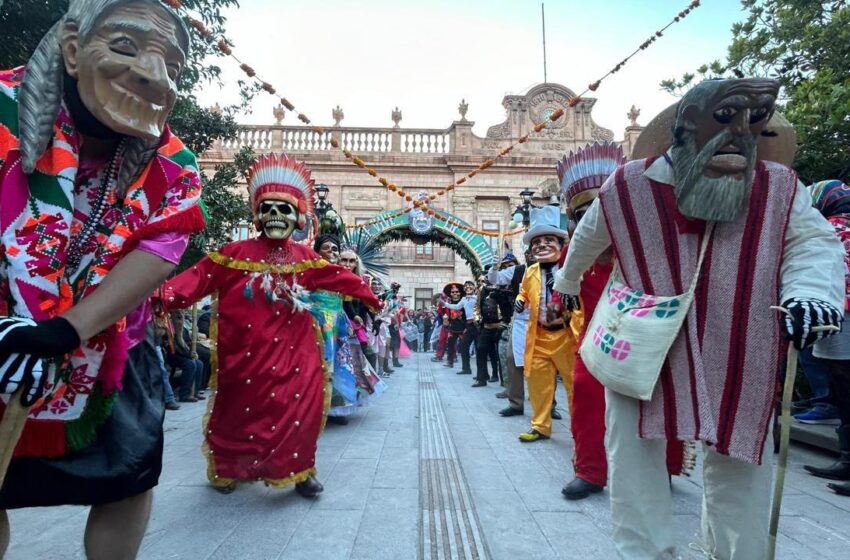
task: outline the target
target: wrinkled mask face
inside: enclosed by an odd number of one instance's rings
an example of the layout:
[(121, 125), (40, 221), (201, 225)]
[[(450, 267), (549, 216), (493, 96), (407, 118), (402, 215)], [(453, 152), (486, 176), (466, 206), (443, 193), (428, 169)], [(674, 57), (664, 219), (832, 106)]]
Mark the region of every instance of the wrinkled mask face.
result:
[(319, 248), (318, 252), (321, 257), (330, 263), (334, 264), (338, 263), (340, 254), (339, 253), (339, 247), (332, 241), (325, 241)]
[(732, 221), (736, 219), (748, 198), (756, 164), (758, 139), (773, 112), (778, 91), (778, 82), (766, 79), (703, 81), (683, 98), (677, 117), (674, 144), (671, 151), (678, 206), (683, 215), (690, 218), (713, 221)]
[(458, 286), (451, 286), (449, 292), (450, 297), (453, 303), (457, 303), (461, 298), (461, 291)]
[(260, 222), (263, 232), (269, 239), (280, 240), (289, 238), (297, 227), (298, 213), (294, 207), (289, 203), (284, 201), (270, 200), (260, 202), (256, 219)]
[(377, 279), (373, 279), (373, 280), (370, 285), (373, 294), (378, 295), (383, 294), (384, 290), (382, 283)]
[(167, 119), (176, 101), (178, 80), (186, 61), (186, 45), (181, 45), (182, 33), (172, 15), (162, 8), (146, 3), (129, 3), (115, 8), (102, 17), (84, 40), (79, 35), (76, 22), (68, 22), (62, 32), (62, 48), (66, 70), (71, 77), (77, 80), (80, 99), (98, 121), (115, 132), (152, 141), (158, 140), (163, 134)]
[(560, 255), (561, 246), (559, 237), (553, 235), (540, 235), (531, 240), (531, 245), (530, 249), (534, 258), (534, 262), (543, 263), (549, 263), (557, 261)]
[(347, 250), (339, 254), (339, 260), (338, 264), (346, 268), (352, 272), (356, 272), (357, 264), (357, 256), (353, 251)]

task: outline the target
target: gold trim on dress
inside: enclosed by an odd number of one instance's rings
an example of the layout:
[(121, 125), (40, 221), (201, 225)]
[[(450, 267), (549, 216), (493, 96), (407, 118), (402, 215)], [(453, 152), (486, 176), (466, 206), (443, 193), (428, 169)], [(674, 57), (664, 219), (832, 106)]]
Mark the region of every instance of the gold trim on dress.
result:
[(323, 259), (317, 259), (305, 260), (297, 263), (277, 264), (272, 264), (264, 262), (247, 261), (234, 259), (226, 256), (218, 252), (212, 252), (207, 255), (213, 262), (224, 267), (239, 270), (253, 272), (270, 272), (278, 274), (288, 274), (299, 273), (309, 269), (322, 268), (330, 264)]

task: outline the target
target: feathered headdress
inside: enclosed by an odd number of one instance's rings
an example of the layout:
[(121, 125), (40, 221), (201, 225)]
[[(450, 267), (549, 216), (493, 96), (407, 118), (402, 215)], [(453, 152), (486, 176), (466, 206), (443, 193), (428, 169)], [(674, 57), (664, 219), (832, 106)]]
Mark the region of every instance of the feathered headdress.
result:
[(560, 183), (560, 189), (563, 199), (568, 203), (577, 195), (591, 189), (599, 188), (615, 169), (626, 161), (622, 148), (619, 144), (606, 142), (590, 144), (581, 149), (564, 156), (557, 164), (557, 171)]
[(279, 200), (288, 202), (296, 208), (299, 214), (298, 223), (298, 229), (304, 228), (308, 214), (312, 214), (314, 210), (313, 203), (315, 193), (314, 182), (310, 172), (304, 163), (284, 154), (271, 153), (260, 157), (251, 167), (248, 176), (248, 189), (253, 211), (255, 216), (260, 203), (265, 200)]
[(349, 234), (347, 231), (343, 240), (343, 250), (351, 250), (358, 256), (363, 267), (365, 273), (371, 277), (387, 276), (389, 271), (388, 263), (383, 262), (383, 257), (381, 253), (381, 247), (375, 243), (375, 238), (365, 233), (363, 228), (358, 228), (355, 233)]

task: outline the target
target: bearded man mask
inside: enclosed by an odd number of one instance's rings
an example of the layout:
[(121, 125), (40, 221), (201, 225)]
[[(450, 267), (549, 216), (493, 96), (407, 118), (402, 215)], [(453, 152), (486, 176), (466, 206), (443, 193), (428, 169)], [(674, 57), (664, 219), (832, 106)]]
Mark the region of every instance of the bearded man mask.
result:
[(734, 221), (739, 215), (749, 195), (757, 157), (757, 140), (773, 113), (779, 86), (778, 81), (767, 79), (732, 79), (728, 80), (707, 80), (697, 85), (686, 94), (679, 103), (673, 134), (674, 142), (670, 152), (676, 187), (676, 194), (679, 211), (688, 218), (723, 222)]

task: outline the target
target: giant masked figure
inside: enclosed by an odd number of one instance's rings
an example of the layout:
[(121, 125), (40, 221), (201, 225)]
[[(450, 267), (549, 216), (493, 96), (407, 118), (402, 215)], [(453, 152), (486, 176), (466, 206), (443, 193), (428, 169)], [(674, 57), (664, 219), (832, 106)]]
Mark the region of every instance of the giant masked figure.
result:
[[(139, 546), (149, 511), (151, 487), (156, 486), (161, 468), (163, 407), (161, 375), (152, 343), (146, 338), (147, 308), (142, 304), (178, 263), (192, 232), (203, 229), (199, 181), (194, 157), (166, 126), (189, 50), (189, 34), (178, 14), (154, 0), (71, 0), (68, 11), (43, 38), (26, 66), (0, 72), (0, 309), (0, 393), (7, 404), (11, 395), (31, 409), (0, 495), (0, 509), (65, 504), (92, 504), (85, 543), (90, 558), (131, 557)], [(0, 515), (0, 557), (8, 541), (8, 522), (4, 511)]]
[(210, 383), (216, 393), (208, 402), (208, 419), (203, 426), (210, 484), (224, 493), (232, 491), (239, 482), (264, 481), (268, 486), (283, 487), (294, 483), (299, 494), (309, 498), (322, 492), (322, 485), (314, 478), (317, 442), (331, 403), (331, 376), (334, 354), (332, 333), (335, 325), (322, 320), (324, 313), (311, 314), (311, 307), (326, 296), (338, 299), (340, 294), (357, 297), (376, 310), (381, 305), (364, 280), (344, 268), (328, 262), (308, 247), (291, 240), (292, 231), (303, 228), (313, 209), (314, 181), (305, 165), (285, 155), (270, 154), (262, 157), (250, 169), (248, 185), (256, 226), (262, 233), (256, 238), (227, 244), (164, 285), (161, 302), (166, 309), (185, 308), (209, 294), (214, 294), (213, 317), (209, 332), (215, 348)]
[[(811, 198), (788, 166), (758, 159), (760, 140), (776, 133), (766, 125), (773, 115), (779, 83), (764, 78), (704, 81), (683, 96), (676, 110), (672, 147), (662, 155), (628, 162), (611, 175), (577, 227), (556, 286), (570, 307), (579, 307), (580, 277), (606, 249), (613, 246), (618, 273), (630, 289), (661, 296), (682, 295), (696, 276), (695, 298), (670, 348), (650, 400), (640, 401), (606, 389), (606, 436), (615, 544), (625, 558), (663, 558), (676, 548), (670, 491), (664, 458), (667, 440), (704, 442), (704, 550), (717, 557), (731, 560), (765, 558), (772, 472), (763, 455), (787, 339), (801, 349), (820, 336), (812, 327), (839, 324), (843, 299), (843, 250), (828, 223), (811, 206)], [(770, 307), (779, 303), (791, 313), (781, 320)], [(704, 262), (696, 275), (699, 252), (707, 235)]]
[[(573, 405), (570, 417), (572, 435), (575, 443), (573, 457), (575, 477), (561, 492), (569, 500), (584, 499), (592, 493), (600, 492), (607, 483), (607, 465), (604, 441), (605, 431), (605, 403), (604, 388), (590, 373), (580, 356), (576, 356), (573, 383)], [(571, 228), (573, 232), (592, 203), (598, 196), (600, 188), (609, 175), (626, 161), (621, 146), (607, 142), (589, 145), (562, 158), (557, 166), (563, 200), (566, 204)], [(606, 250), (582, 277), (580, 296), (581, 310), (573, 313), (571, 319), (572, 330), (578, 334), (579, 344), (586, 335), (587, 325), (609, 279), (613, 267), (611, 251)], [(666, 457), (667, 469), (671, 475), (680, 475), (686, 463), (686, 453), (681, 441), (671, 440), (668, 444)]]

